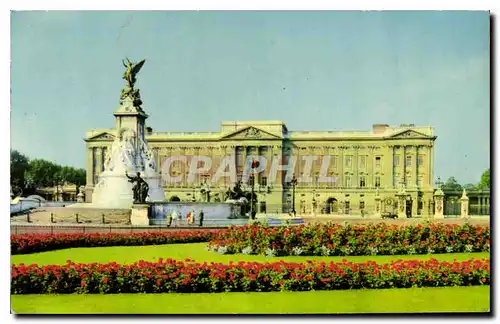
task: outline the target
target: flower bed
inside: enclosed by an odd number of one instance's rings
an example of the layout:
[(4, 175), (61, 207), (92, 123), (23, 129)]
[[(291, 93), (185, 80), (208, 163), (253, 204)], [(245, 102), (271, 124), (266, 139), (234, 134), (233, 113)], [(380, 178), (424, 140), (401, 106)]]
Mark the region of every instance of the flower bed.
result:
[(223, 230), (191, 230), (187, 231), (147, 232), (121, 234), (123, 233), (109, 233), (105, 234), (95, 233), (86, 234), (82, 233), (60, 234), (33, 234), (11, 235), (11, 254), (23, 254), (46, 251), (76, 247), (126, 246), (149, 245), (161, 244), (206, 242), (214, 238), (216, 234), (220, 234)]
[(257, 291), (295, 291), (352, 289), (366, 288), (370, 289), (451, 286), (490, 285), (490, 263), (489, 259), (448, 262), (440, 262), (434, 259), (426, 261), (406, 261), (398, 260), (388, 264), (378, 264), (373, 261), (354, 263), (344, 260), (338, 263), (326, 263), (322, 262), (292, 263), (280, 262), (268, 263), (240, 262), (236, 264), (195, 263), (188, 259), (183, 262), (169, 259), (165, 261), (161, 260), (155, 263), (141, 261), (131, 265), (122, 265), (114, 263), (102, 264), (75, 264), (70, 261), (64, 266), (54, 265), (45, 266), (31, 265), (11, 265), (11, 294), (128, 293), (210, 292)]
[(364, 225), (342, 225), (329, 223), (321, 224), (280, 227), (272, 227), (253, 225), (249, 225), (241, 227), (230, 227), (227, 231), (221, 232), (209, 243), (208, 248), (219, 253), (228, 254), (234, 253), (257, 254), (272, 256), (301, 255), (345, 256), (352, 255), (385, 255), (420, 254), (490, 251), (490, 233), (489, 228), (469, 225), (447, 225), (439, 223), (434, 223), (404, 226), (390, 225), (383, 223)]

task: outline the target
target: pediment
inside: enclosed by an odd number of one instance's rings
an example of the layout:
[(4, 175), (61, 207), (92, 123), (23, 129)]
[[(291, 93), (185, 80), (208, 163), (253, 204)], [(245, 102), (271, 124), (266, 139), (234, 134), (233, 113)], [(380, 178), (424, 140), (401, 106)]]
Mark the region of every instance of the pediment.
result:
[(400, 132), (390, 136), (389, 137), (389, 138), (394, 139), (416, 138), (423, 138), (428, 139), (432, 137), (414, 130), (406, 130), (401, 132)]
[(224, 140), (231, 139), (243, 140), (254, 139), (281, 139), (281, 137), (275, 135), (263, 130), (256, 127), (250, 126), (245, 128), (237, 130), (233, 132), (223, 136), (222, 137), (221, 139), (226, 139)]
[(115, 137), (114, 135), (107, 132), (102, 132), (104, 133), (97, 134), (93, 136), (88, 138), (87, 141), (114, 141)]

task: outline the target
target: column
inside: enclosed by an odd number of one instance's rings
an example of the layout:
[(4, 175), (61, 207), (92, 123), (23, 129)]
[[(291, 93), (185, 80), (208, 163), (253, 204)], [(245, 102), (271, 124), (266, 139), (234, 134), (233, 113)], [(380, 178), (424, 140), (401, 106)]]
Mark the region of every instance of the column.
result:
[[(355, 146), (354, 149), (354, 154), (352, 164), (353, 162), (353, 172), (354, 176), (353, 177), (354, 179), (352, 180), (353, 182), (354, 187), (357, 188), (359, 187), (359, 146)], [(351, 208), (352, 210), (352, 205)]]
[(402, 163), (403, 169), (402, 168), (403, 178), (403, 182), (406, 188), (408, 184), (407, 182), (406, 169), (407, 169), (406, 160), (406, 153), (407, 155), (406, 145), (403, 145), (402, 156), (402, 161), (399, 162)]
[(95, 169), (96, 180), (94, 181), (98, 182), (99, 177), (101, 173), (102, 157), (102, 149), (101, 147), (97, 147), (95, 150), (95, 158), (96, 162), (95, 164), (96, 170)]
[(87, 148), (87, 163), (86, 182), (87, 186), (91, 186), (94, 184), (93, 181), (93, 152), (92, 148)]
[[(283, 156), (282, 151), (282, 147), (280, 144), (273, 149), (273, 161), (274, 163), (275, 154), (280, 164), (282, 162), (282, 158)], [(283, 184), (283, 182), (282, 171), (278, 171), (277, 173), (275, 182), (277, 187), (282, 188)]]
[(373, 147), (369, 147), (367, 159), (366, 163), (368, 164), (367, 167), (368, 173), (367, 182), (366, 186), (371, 188), (375, 187), (375, 183), (374, 164), (374, 160), (375, 158), (373, 152), (374, 154), (374, 149)]
[(412, 217), (417, 216), (418, 212), (418, 203), (419, 199), (418, 196), (418, 192), (415, 191), (412, 196), (411, 198), (412, 200), (412, 208), (411, 215)]
[(105, 169), (105, 155), (106, 147), (101, 147), (100, 150), (100, 156), (101, 160), (100, 167), (100, 173), (102, 173)]
[(428, 151), (429, 161), (427, 170), (429, 185), (432, 189), (434, 186), (434, 175), (433, 171), (434, 169), (434, 165), (433, 146), (431, 145), (428, 146)]
[(338, 167), (339, 179), (337, 180), (340, 187), (345, 187), (344, 176), (344, 162), (345, 164), (344, 157), (344, 148), (343, 146), (339, 146), (338, 149), (339, 154), (338, 155), (338, 163), (339, 163)]
[(273, 150), (273, 146), (271, 145), (269, 146), (267, 146), (267, 154), (266, 158), (267, 160), (267, 164), (265, 172), (265, 176), (267, 177), (267, 186), (271, 187), (275, 184), (269, 182), (270, 180), (270, 171), (272, 166)]
[(413, 167), (413, 178), (414, 178), (413, 182), (413, 186), (416, 187), (417, 187), (418, 181), (418, 162), (419, 146), (414, 146), (414, 150)]
[(426, 220), (429, 217), (428, 212), (428, 207), (426, 202), (426, 198), (425, 200), (423, 195), (422, 197), (422, 204), (421, 217), (425, 218)]
[(396, 146), (389, 146), (390, 149), (391, 147), (392, 154), (389, 156), (390, 162), (387, 163), (387, 165), (390, 165), (390, 172), (383, 172), (387, 175), (390, 174), (390, 183), (392, 188), (396, 188), (396, 183), (394, 183), (394, 175), (395, 175), (397, 170), (396, 169), (394, 162), (394, 157), (396, 154)]

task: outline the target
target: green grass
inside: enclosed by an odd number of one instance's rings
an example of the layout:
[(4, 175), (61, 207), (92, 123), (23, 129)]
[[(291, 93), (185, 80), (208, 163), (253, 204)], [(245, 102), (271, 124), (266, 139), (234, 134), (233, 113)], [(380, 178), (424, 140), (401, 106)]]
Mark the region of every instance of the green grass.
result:
[(206, 243), (189, 243), (187, 244), (176, 244), (141, 246), (128, 246), (89, 248), (74, 248), (30, 254), (18, 255), (13, 255), (10, 261), (14, 264), (24, 263), (25, 264), (31, 264), (35, 263), (43, 265), (54, 264), (65, 264), (68, 259), (78, 263), (90, 263), (94, 262), (105, 263), (113, 261), (122, 264), (129, 264), (141, 260), (152, 261), (156, 261), (160, 258), (166, 259), (170, 258), (179, 260), (183, 260), (188, 257), (199, 262), (220, 262), (227, 263), (230, 261), (247, 261), (270, 262), (282, 260), (286, 261), (303, 262), (306, 260), (339, 261), (343, 259), (347, 259), (354, 262), (361, 262), (369, 260), (374, 260), (378, 262), (387, 262), (398, 259), (412, 259), (427, 260), (433, 258), (443, 261), (466, 260), (473, 258), (490, 258), (489, 252), (471, 253), (457, 253), (426, 255), (373, 256), (328, 257), (316, 256), (298, 256), (276, 257), (271, 258), (258, 255), (245, 255), (241, 254), (229, 255), (221, 255), (214, 252), (210, 252), (205, 250)]
[(106, 295), (12, 295), (11, 308), (16, 314), (319, 314), (382, 313), (462, 312), (488, 312), (490, 308), (490, 286), (476, 286), (472, 287), (423, 288), (375, 290), (323, 291), (307, 292), (240, 293), (198, 294), (128, 294)]
[[(351, 313), (409, 313), (432, 312), (485, 312), (489, 310), (490, 296), (490, 286), (476, 287), (421, 288), (401, 289), (297, 292), (259, 293), (181, 294), (127, 294), (105, 295), (12, 295), (12, 310), (19, 314), (203, 314), (297, 314), (332, 313), (346, 314)], [(63, 264), (68, 260), (81, 263), (102, 262), (115, 262), (128, 264), (141, 260), (155, 261), (162, 257), (183, 260), (188, 257), (200, 262), (258, 261), (269, 262), (280, 260), (302, 262), (306, 260), (338, 261), (345, 259), (356, 262), (371, 260), (386, 262), (397, 259), (411, 259), (466, 260), (472, 258), (490, 258), (490, 253), (462, 253), (427, 255), (377, 256), (328, 257), (283, 257), (269, 258), (253, 255), (222, 255), (204, 250), (207, 243), (180, 244), (124, 247), (76, 248), (22, 255), (11, 256), (12, 263)]]

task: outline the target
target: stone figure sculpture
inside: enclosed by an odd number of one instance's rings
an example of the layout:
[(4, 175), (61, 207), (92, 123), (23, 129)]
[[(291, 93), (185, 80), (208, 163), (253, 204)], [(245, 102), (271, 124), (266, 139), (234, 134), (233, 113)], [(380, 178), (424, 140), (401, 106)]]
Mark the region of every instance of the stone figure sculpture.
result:
[(132, 188), (133, 192), (134, 203), (145, 203), (146, 201), (147, 195), (148, 197), (149, 186), (145, 180), (141, 177), (140, 172), (139, 173), (138, 171), (136, 176), (130, 177), (126, 171), (125, 173), (126, 176), (129, 180), (129, 182), (134, 183), (133, 190)]

